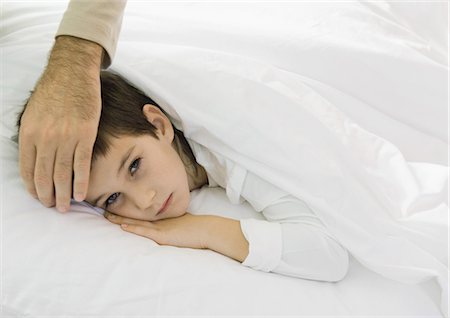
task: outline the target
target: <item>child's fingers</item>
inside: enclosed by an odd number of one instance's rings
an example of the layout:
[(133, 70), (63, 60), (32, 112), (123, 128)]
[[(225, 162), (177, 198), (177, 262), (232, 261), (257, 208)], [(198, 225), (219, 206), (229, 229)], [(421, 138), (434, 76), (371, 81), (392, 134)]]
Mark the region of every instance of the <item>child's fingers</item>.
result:
[(154, 241), (159, 244), (161, 244), (160, 240), (160, 233), (157, 228), (157, 226), (148, 221), (137, 220), (135, 219), (122, 217), (111, 213), (106, 212), (105, 215), (110, 222), (120, 225), (122, 229), (128, 232), (141, 236), (148, 238)]
[(121, 223), (121, 228), (126, 231), (129, 232), (148, 238), (153, 240), (153, 229), (143, 226), (140, 225), (123, 223), (122, 225)]
[(106, 212), (105, 215), (106, 218), (111, 222), (117, 224), (121, 224), (125, 223), (128, 224), (132, 224), (144, 226), (150, 226), (151, 224), (150, 222), (146, 221), (139, 220), (120, 216), (110, 213)]

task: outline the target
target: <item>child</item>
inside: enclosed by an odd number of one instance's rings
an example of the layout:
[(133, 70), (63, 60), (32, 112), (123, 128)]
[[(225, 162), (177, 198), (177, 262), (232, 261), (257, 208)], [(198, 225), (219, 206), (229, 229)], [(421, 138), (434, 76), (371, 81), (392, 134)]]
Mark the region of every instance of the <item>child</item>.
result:
[[(193, 215), (187, 212), (191, 191), (205, 185), (225, 187), (230, 178), (224, 178), (227, 163), (214, 161), (206, 168), (197, 163), (194, 153), (182, 132), (174, 127), (165, 112), (152, 100), (117, 74), (107, 71), (101, 71), (102, 109), (97, 138), (94, 145), (90, 179), (86, 201), (107, 211), (105, 215), (111, 222), (121, 225), (122, 229), (151, 239), (160, 244), (196, 248), (208, 248), (239, 261), (244, 265), (259, 270), (302, 278), (327, 281), (340, 281), (348, 270), (348, 253), (327, 231), (319, 219), (305, 203), (275, 187), (247, 171), (241, 174), (241, 195), (258, 211), (263, 213), (267, 220), (244, 219), (239, 221), (211, 215)], [(201, 147), (197, 145), (196, 153), (201, 155)], [(17, 124), (20, 128), (21, 112)]]

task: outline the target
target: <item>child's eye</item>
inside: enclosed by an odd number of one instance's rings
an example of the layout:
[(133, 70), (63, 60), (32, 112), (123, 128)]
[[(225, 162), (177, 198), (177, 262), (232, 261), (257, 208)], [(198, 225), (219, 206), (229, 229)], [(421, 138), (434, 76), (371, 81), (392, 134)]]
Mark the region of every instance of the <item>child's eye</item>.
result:
[[(129, 167), (129, 170), (132, 176), (135, 174), (138, 169), (140, 164), (141, 158), (138, 158), (131, 163)], [(113, 193), (105, 202), (105, 210), (109, 205), (113, 204), (120, 195), (120, 193)]]
[(108, 198), (105, 202), (105, 209), (110, 205), (114, 203), (117, 198), (118, 196), (119, 198), (120, 193), (115, 193), (108, 197)]
[[(136, 174), (135, 173), (138, 169), (140, 164), (141, 158), (137, 158), (137, 159), (133, 161), (130, 165), (129, 170), (131, 174), (132, 175)], [(132, 170), (135, 169), (134, 171)]]

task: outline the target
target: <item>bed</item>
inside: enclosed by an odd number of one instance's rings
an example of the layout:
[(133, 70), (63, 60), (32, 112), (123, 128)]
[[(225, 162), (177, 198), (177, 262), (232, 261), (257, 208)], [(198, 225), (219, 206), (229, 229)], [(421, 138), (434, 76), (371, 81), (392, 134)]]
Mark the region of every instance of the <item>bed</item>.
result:
[[(159, 316), (172, 315), (205, 316), (266, 316), (443, 317), (439, 287), (434, 279), (418, 284), (406, 284), (389, 279), (371, 271), (351, 256), (349, 272), (344, 280), (334, 283), (305, 280), (250, 269), (231, 259), (211, 251), (161, 246), (148, 239), (127, 233), (107, 221), (93, 208), (82, 204), (73, 204), (68, 214), (61, 214), (54, 208), (45, 208), (27, 193), (19, 176), (17, 146), (10, 138), (14, 135), (16, 115), (42, 71), (59, 22), (68, 1), (48, 2), (5, 1), (2, 5), (1, 62), (1, 260), (2, 317)], [(166, 52), (194, 52), (203, 68), (212, 75), (220, 76), (218, 61), (205, 59), (211, 52), (225, 55), (232, 60), (273, 65), (282, 70), (306, 77), (308, 83), (362, 127), (396, 145), (408, 161), (448, 166), (448, 55), (447, 46), (448, 4), (443, 2), (304, 2), (292, 3), (242, 2), (150, 2), (128, 1), (116, 58), (111, 69), (122, 71), (138, 65), (155, 51), (153, 63), (174, 65), (177, 55)], [(193, 192), (189, 209), (194, 214), (215, 214), (233, 218), (262, 218), (245, 202), (238, 205), (230, 203), (223, 189), (204, 187)]]

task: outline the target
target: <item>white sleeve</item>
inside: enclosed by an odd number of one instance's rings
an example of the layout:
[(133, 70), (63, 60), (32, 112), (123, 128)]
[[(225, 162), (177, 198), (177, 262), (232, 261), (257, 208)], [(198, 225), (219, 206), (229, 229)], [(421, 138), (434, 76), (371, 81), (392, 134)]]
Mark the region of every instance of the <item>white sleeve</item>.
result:
[(308, 279), (333, 282), (341, 280), (346, 274), (348, 269), (348, 253), (327, 231), (324, 225), (305, 203), (295, 197), (288, 195), (271, 204), (261, 211), (268, 220), (244, 219), (240, 221), (241, 229), (249, 244), (249, 254), (242, 264), (249, 267), (259, 270)]

